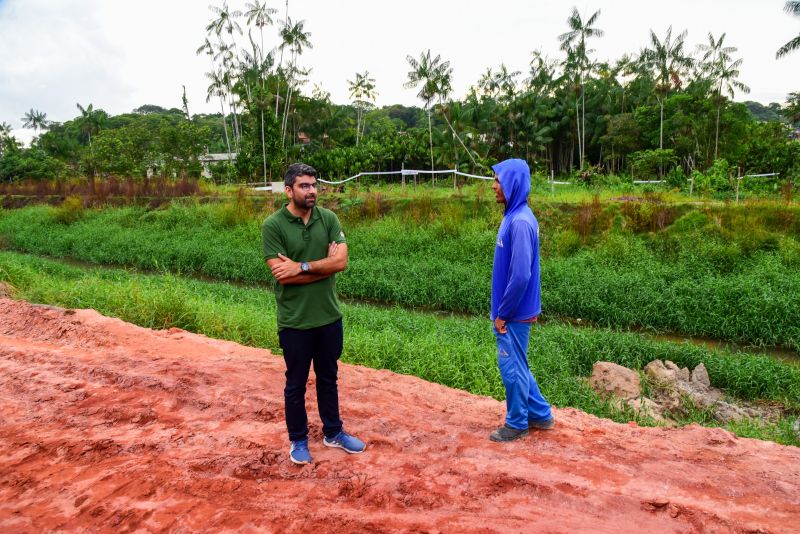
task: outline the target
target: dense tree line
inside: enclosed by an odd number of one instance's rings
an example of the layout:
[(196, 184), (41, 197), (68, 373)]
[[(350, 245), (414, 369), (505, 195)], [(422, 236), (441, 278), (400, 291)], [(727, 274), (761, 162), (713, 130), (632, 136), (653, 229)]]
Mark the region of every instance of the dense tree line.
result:
[[(710, 35), (693, 48), (685, 31), (649, 32), (649, 41), (639, 52), (611, 61), (600, 61), (590, 47), (603, 36), (599, 10), (585, 18), (574, 8), (560, 37), (561, 56), (553, 58), (534, 51), (526, 71), (513, 71), (503, 64), (486, 70), (462, 99), (453, 99), (451, 83), (453, 70), (447, 60), (428, 51), (407, 58), (409, 69), (406, 86), (417, 89), (421, 107), (390, 106), (377, 109), (373, 104), (379, 88), (366, 70), (348, 82), (352, 101), (346, 105), (331, 103), (330, 94), (317, 86), (304, 93), (309, 71), (301, 66), (302, 53), (313, 45), (303, 20), (273, 20), (278, 11), (259, 1), (247, 3), (245, 11), (232, 10), (226, 2), (211, 8), (213, 16), (206, 27), (207, 36), (196, 52), (209, 58), (207, 101), (219, 101), (219, 114), (191, 115), (184, 91), (183, 109), (165, 109), (150, 105), (114, 117), (92, 107), (78, 105), (79, 116), (62, 124), (47, 122), (45, 114), (32, 108), (24, 117), (25, 125), (42, 131), (28, 150), (22, 148), (0, 128), (0, 178), (123, 175), (197, 176), (200, 172), (199, 156), (207, 152), (230, 152), (237, 156), (214, 166), (215, 180), (259, 180), (278, 174), (289, 160), (305, 159), (331, 179), (364, 171), (409, 168), (453, 169), (485, 173), (493, 162), (510, 157), (526, 158), (539, 173), (572, 174), (589, 182), (606, 175), (667, 176), (677, 184), (696, 171), (724, 168), (747, 172), (780, 172), (785, 176), (800, 173), (800, 145), (793, 130), (800, 122), (800, 92), (790, 93), (785, 104), (734, 103), (735, 94), (750, 91), (738, 78), (741, 61), (725, 35)], [(264, 30), (277, 26), (277, 45), (267, 51)], [(797, 49), (796, 38), (777, 51), (780, 57)], [(786, 4), (789, 14), (800, 14), (796, 1)]]

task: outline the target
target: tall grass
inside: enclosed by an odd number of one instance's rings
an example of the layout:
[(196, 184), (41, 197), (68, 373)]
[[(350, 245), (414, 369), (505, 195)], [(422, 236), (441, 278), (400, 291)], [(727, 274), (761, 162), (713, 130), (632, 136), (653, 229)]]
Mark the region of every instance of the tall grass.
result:
[[(173, 275), (139, 275), (116, 269), (81, 269), (34, 257), (5, 252), (0, 254), (0, 280), (12, 285), (16, 298), (74, 308), (90, 308), (150, 328), (176, 327), (245, 344), (278, 350), (274, 296), (260, 288), (247, 288), (183, 278)], [(558, 406), (573, 406), (599, 416), (627, 422), (633, 414), (617, 412), (590, 390), (585, 381), (595, 360), (607, 360), (638, 369), (653, 359), (668, 359), (686, 367), (705, 363), (713, 383), (737, 398), (783, 403), (792, 413), (800, 413), (800, 369), (763, 356), (713, 351), (692, 345), (650, 341), (639, 336), (598, 329), (577, 329), (558, 324), (534, 327), (530, 352), (531, 366), (547, 398)], [(345, 329), (344, 361), (410, 374), (445, 385), (501, 399), (504, 393), (497, 366), (489, 320), (465, 317), (443, 317), (426, 313), (356, 304), (343, 306)], [(790, 425), (779, 423), (738, 424), (740, 434), (800, 445), (800, 440), (788, 430)]]
[[(654, 197), (650, 202), (618, 204), (595, 201), (565, 206), (546, 204), (534, 207), (541, 222), (543, 309), (546, 317), (580, 318), (602, 326), (651, 329), (757, 345), (784, 345), (800, 351), (800, 209), (771, 206), (712, 207), (666, 206)], [(449, 200), (396, 198), (391, 204), (379, 193), (362, 196), (342, 196), (331, 199), (343, 219), (350, 247), (349, 269), (336, 278), (342, 296), (423, 309), (439, 309), (484, 316), (488, 313), (494, 239), (502, 214), (497, 207), (479, 198)], [(260, 223), (273, 207), (258, 209), (249, 198), (241, 195), (230, 201), (217, 204), (174, 203), (166, 209), (153, 210), (137, 207), (81, 211), (80, 217), (68, 225), (57, 209), (42, 206), (0, 211), (0, 240), (10, 249), (42, 255), (73, 258), (94, 263), (206, 276), (221, 280), (272, 284), (260, 252)]]

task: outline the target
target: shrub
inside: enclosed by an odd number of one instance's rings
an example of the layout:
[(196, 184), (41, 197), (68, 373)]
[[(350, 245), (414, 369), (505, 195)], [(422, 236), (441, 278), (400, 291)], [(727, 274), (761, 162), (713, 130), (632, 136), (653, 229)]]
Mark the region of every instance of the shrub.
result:
[(661, 171), (670, 169), (677, 164), (678, 159), (672, 149), (656, 149), (652, 150), (644, 150), (632, 153), (627, 157), (630, 164), (631, 170), (637, 179), (650, 179)]
[(255, 218), (255, 210), (252, 202), (241, 187), (234, 201), (224, 203), (219, 209), (219, 218), (222, 225), (230, 228), (247, 223)]
[(713, 224), (705, 213), (698, 211), (690, 211), (676, 220), (668, 229), (668, 233), (678, 234), (687, 233), (703, 229)]
[(687, 185), (687, 177), (683, 170), (683, 168), (678, 165), (666, 174), (665, 178), (668, 185), (672, 187), (682, 189)]
[(738, 241), (743, 255), (748, 257), (759, 251), (777, 251), (779, 248), (779, 241), (776, 235), (759, 228), (755, 228), (740, 235)]
[(82, 199), (76, 196), (69, 196), (57, 207), (53, 211), (53, 219), (58, 222), (64, 224), (70, 224), (82, 218), (84, 211), (84, 207)]
[(731, 177), (731, 168), (727, 160), (721, 158), (714, 161), (714, 162), (706, 173), (709, 179), (709, 186), (712, 191), (720, 192), (733, 190), (734, 188)]
[(562, 256), (570, 256), (577, 252), (581, 248), (582, 242), (581, 238), (578, 233), (572, 230), (565, 230), (565, 231), (558, 233), (555, 238), (555, 246), (557, 255)]
[(785, 266), (790, 267), (800, 268), (800, 243), (790, 238), (785, 238), (780, 241), (779, 248), (781, 260)]

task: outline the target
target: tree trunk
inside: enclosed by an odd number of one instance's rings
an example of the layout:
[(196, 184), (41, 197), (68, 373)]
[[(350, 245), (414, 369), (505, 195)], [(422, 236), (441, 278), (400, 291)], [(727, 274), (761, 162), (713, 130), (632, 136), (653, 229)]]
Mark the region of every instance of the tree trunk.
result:
[(585, 156), (585, 89), (582, 83), (581, 88), (581, 108), (582, 106), (581, 131), (581, 169), (583, 169)]
[[(579, 100), (576, 95), (576, 124), (578, 145), (579, 161), (582, 167), (583, 156), (580, 142), (581, 134), (580, 121), (579, 104)], [(574, 141), (572, 150), (574, 151)], [(569, 167), (572, 168), (572, 162)]]
[[(267, 169), (266, 158), (265, 143), (264, 120), (264, 112), (263, 107), (260, 111), (261, 129), (262, 154), (263, 168), (263, 172), (265, 187), (267, 182)], [(260, 103), (264, 104), (264, 100)]]
[(228, 157), (230, 162), (230, 157), (231, 149), (226, 120), (224, 110), (223, 100), (224, 99), (220, 98), (221, 112), (223, 125), (224, 129), (226, 144), (229, 156)]
[(714, 158), (716, 160), (718, 156), (718, 147), (719, 131), (720, 111), (721, 105), (721, 101), (718, 94), (718, 105), (716, 119), (715, 147)]
[[(428, 112), (429, 132), (430, 159), (431, 163), (431, 171), (435, 170), (434, 169), (433, 155), (432, 146), (432, 133), (431, 116), (431, 112), (429, 108)], [(434, 185), (435, 183), (435, 175), (432, 175)]]
[(361, 111), (358, 107), (357, 110), (357, 132), (356, 130), (357, 135), (356, 142), (356, 146), (359, 146), (360, 134), (361, 115)]

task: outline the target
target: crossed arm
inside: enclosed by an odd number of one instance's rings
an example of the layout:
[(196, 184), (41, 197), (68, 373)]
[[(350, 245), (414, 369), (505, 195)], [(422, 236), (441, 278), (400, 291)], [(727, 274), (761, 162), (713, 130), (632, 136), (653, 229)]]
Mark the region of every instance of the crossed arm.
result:
[(328, 247), (328, 253), (327, 257), (316, 261), (308, 262), (310, 269), (305, 273), (301, 271), (300, 262), (296, 262), (281, 254), (276, 258), (265, 260), (276, 279), (281, 285), (299, 285), (311, 283), (328, 277), (338, 272), (344, 271), (347, 265), (348, 257), (348, 251), (347, 244), (332, 242)]

